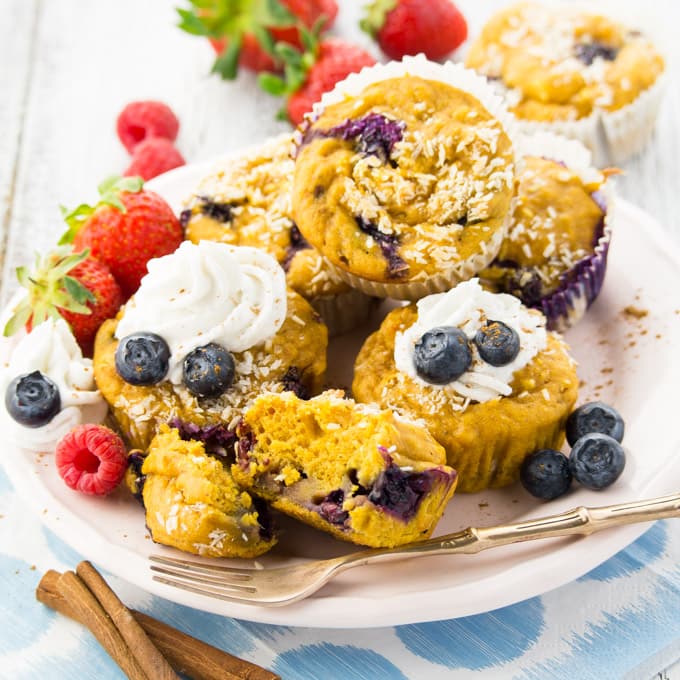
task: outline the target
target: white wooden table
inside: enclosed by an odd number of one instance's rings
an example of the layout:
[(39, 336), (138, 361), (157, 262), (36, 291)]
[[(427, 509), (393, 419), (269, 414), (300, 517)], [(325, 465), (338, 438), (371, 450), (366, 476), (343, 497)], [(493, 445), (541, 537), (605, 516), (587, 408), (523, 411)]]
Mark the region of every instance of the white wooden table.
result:
[[(168, 103), (182, 121), (178, 145), (188, 162), (204, 161), (288, 128), (274, 117), (281, 103), (257, 89), (252, 75), (244, 74), (233, 84), (208, 75), (214, 54), (206, 42), (177, 30), (173, 0), (0, 0), (0, 235), (1, 301), (15, 288), (14, 269), (53, 244), (63, 228), (58, 207), (95, 199), (97, 183), (105, 176), (122, 172), (130, 160), (115, 134), (115, 118), (125, 103), (137, 99), (160, 99)], [(618, 5), (644, 15), (645, 22), (653, 25), (668, 56), (670, 83), (654, 140), (641, 156), (627, 163), (618, 184), (620, 193), (652, 214), (668, 231), (680, 240), (680, 211), (676, 206), (680, 192), (680, 42), (675, 38), (680, 20), (680, 4), (671, 0), (620, 0)], [(357, 0), (340, 0), (341, 11), (335, 32), (369, 46), (369, 40), (356, 29)], [(468, 13), (474, 33), (479, 0), (461, 0), (458, 4)], [(485, 10), (503, 0), (484, 0)], [(680, 676), (676, 666), (666, 677)]]

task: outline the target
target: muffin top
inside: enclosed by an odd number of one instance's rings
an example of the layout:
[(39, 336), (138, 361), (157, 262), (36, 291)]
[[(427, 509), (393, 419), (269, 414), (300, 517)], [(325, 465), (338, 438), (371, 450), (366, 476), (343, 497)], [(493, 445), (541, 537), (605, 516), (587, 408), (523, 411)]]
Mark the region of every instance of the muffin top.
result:
[(407, 73), (399, 77), (380, 79), (365, 86), (361, 91), (324, 105), (316, 120), (300, 136), (293, 189), (293, 214), (303, 236), (337, 267), (363, 279), (381, 282), (408, 282), (427, 279), (439, 273), (454, 271), (457, 266), (483, 254), (496, 233), (504, 230), (513, 188), (513, 145), (500, 120), (494, 117), (475, 95), (448, 83)]
[(284, 268), (288, 285), (307, 299), (323, 295), (336, 295), (347, 291), (348, 287), (326, 264), (323, 259), (303, 238), (292, 219), (290, 194), (295, 163), (290, 156), (293, 141), (288, 134), (269, 141), (240, 156), (224, 161), (202, 181), (187, 202), (180, 218), (186, 229), (186, 238), (195, 243), (206, 240), (261, 249), (273, 256)]
[(486, 25), (468, 53), (466, 65), (495, 80), (506, 89), (511, 110), (520, 118), (537, 121), (574, 120), (589, 116), (595, 110), (615, 111), (631, 103), (654, 83), (664, 68), (664, 61), (652, 45), (638, 32), (598, 14), (585, 14), (573, 8), (549, 6), (535, 3), (520, 3), (498, 13)]
[(577, 168), (566, 165), (562, 160), (536, 156), (526, 156), (518, 168), (518, 190), (512, 219), (508, 233), (496, 258), (488, 268), (480, 272), (480, 277), (504, 291), (520, 297), (525, 304), (532, 306), (559, 287), (562, 276), (594, 251), (595, 246), (602, 235), (606, 207), (604, 195), (600, 192), (607, 176), (593, 169), (591, 173), (585, 174)]

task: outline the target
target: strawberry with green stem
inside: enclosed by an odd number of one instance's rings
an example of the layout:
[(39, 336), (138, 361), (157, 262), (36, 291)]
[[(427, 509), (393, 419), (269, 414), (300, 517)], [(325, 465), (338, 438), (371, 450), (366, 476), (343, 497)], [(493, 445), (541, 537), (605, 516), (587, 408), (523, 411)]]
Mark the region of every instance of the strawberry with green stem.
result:
[(301, 47), (300, 27), (310, 28), (320, 20), (326, 29), (331, 26), (338, 12), (336, 0), (189, 0), (190, 9), (179, 8), (180, 28), (190, 34), (207, 37), (219, 55), (212, 69), (226, 79), (233, 79), (236, 75), (239, 64), (256, 71), (277, 71), (281, 65), (273, 48), (278, 41)]
[(96, 332), (103, 321), (116, 315), (123, 301), (121, 290), (107, 266), (89, 256), (91, 251), (73, 252), (69, 246), (62, 246), (42, 256), (38, 254), (33, 271), (23, 265), (16, 270), (18, 281), (29, 293), (15, 306), (14, 313), (3, 330), (5, 336), (12, 335), (24, 326), (27, 332), (49, 318), (63, 318), (69, 325), (85, 356), (91, 356)]
[(337, 39), (318, 40), (318, 25), (313, 31), (301, 31), (305, 51), (298, 50), (284, 43), (277, 43), (274, 48), (277, 55), (284, 64), (284, 72), (282, 77), (272, 73), (262, 73), (259, 77), (259, 85), (266, 91), (276, 96), (283, 96), (287, 98), (285, 113), (290, 121), (295, 125), (300, 125), (305, 114), (312, 110), (313, 104), (320, 100), (322, 95), (351, 74), (376, 63), (375, 58), (359, 46)]
[(161, 196), (143, 188), (143, 180), (138, 177), (111, 177), (99, 186), (100, 200), (94, 205), (82, 204), (70, 212), (62, 208), (68, 228), (59, 243), (72, 243), (77, 251), (89, 248), (93, 257), (106, 264), (119, 284), (126, 300), (136, 291), (142, 278), (146, 274), (148, 260), (175, 252), (183, 239), (183, 229), (171, 208)]

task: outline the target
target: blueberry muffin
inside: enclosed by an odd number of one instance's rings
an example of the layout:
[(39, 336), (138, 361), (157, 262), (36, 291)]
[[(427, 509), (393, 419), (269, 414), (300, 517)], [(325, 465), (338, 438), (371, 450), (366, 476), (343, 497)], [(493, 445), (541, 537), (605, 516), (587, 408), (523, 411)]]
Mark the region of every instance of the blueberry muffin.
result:
[(204, 442), (180, 437), (179, 431), (163, 425), (153, 439), (143, 460), (137, 490), (141, 495), (146, 513), (146, 525), (155, 542), (202, 556), (252, 558), (262, 554), (275, 545), (269, 513), (265, 504), (253, 497), (238, 486), (230, 474), (228, 461), (214, 455), (207, 455)]
[(368, 294), (414, 300), (430, 292), (448, 289), (453, 283), (472, 275), (492, 260), (505, 233), (513, 190), (513, 150), (507, 117), (501, 103), (481, 78), (456, 64), (437, 65), (422, 58), (408, 58), (401, 62), (379, 65), (352, 75), (323, 97), (305, 127), (298, 132), (292, 204), (293, 216), (304, 238), (325, 257), (347, 282)]
[(429, 537), (456, 487), (456, 472), (445, 465), (445, 453), (423, 427), (387, 411), (364, 406), (342, 397), (342, 393), (330, 391), (305, 402), (291, 393), (265, 394), (255, 400), (238, 429), (237, 463), (232, 466), (232, 475), (243, 487), (265, 499), (276, 509), (346, 541), (377, 547), (391, 547)]
[(614, 196), (605, 183), (611, 170), (601, 172), (592, 167), (590, 152), (578, 142), (547, 133), (539, 133), (524, 139), (520, 146), (523, 160), (518, 164), (516, 201), (508, 234), (495, 260), (480, 274), (480, 278), (495, 290), (516, 295), (525, 305), (539, 309), (547, 316), (549, 329), (562, 331), (577, 322), (599, 294), (604, 278), (611, 235), (611, 203)]
[(204, 241), (197, 245), (185, 241), (174, 254), (150, 261), (148, 273), (134, 297), (126, 305), (115, 320), (104, 322), (95, 341), (94, 368), (96, 381), (129, 445), (145, 450), (161, 424), (176, 421), (205, 426), (216, 424), (232, 428), (252, 399), (264, 390), (276, 392), (289, 389), (306, 397), (320, 390), (326, 365), (327, 330), (311, 306), (297, 294), (286, 289), (284, 273), (270, 256), (259, 250)]
[(492, 17), (469, 50), (466, 64), (493, 80), (505, 92), (511, 109), (516, 116), (534, 128), (538, 125), (546, 126), (557, 132), (579, 139), (598, 153), (598, 163), (609, 156), (613, 162), (620, 162), (643, 146), (654, 125), (663, 82), (664, 60), (650, 42), (638, 31), (596, 13), (586, 13), (577, 8), (534, 3), (520, 3), (503, 10)]
[(186, 230), (186, 237), (194, 243), (207, 240), (262, 249), (274, 257), (284, 269), (288, 286), (308, 300), (321, 316), (333, 335), (348, 331), (364, 321), (375, 306), (375, 300), (353, 289), (328, 267), (320, 255), (302, 236), (291, 217), (291, 191), (294, 163), (291, 157), (292, 139), (289, 134), (269, 141), (247, 152), (224, 161), (202, 181), (188, 201), (180, 219)]
[(459, 491), (470, 492), (508, 485), (518, 479), (520, 466), (526, 455), (540, 448), (559, 448), (564, 438), (564, 424), (576, 400), (578, 383), (575, 366), (559, 336), (545, 330), (545, 318), (540, 312), (527, 309), (514, 296), (485, 292), (475, 278), (445, 293), (429, 296), (414, 304), (393, 310), (386, 318), (379, 329), (367, 339), (356, 358), (353, 391), (356, 400), (392, 409), (423, 421), (434, 438), (446, 449), (447, 463), (459, 473)]

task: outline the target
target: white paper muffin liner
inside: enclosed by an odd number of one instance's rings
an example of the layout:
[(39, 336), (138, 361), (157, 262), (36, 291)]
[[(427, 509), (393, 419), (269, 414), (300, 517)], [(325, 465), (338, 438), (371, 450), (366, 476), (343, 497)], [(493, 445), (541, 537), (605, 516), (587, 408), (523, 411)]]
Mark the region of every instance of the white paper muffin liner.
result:
[(550, 132), (578, 140), (591, 150), (596, 165), (600, 166), (621, 164), (642, 150), (652, 136), (666, 85), (667, 78), (662, 74), (650, 88), (640, 94), (637, 99), (628, 105), (616, 111), (595, 110), (590, 116), (572, 121), (537, 122), (516, 118), (516, 123), (521, 132), (528, 135), (543, 132)]
[(484, 242), (484, 249), (478, 253), (455, 265), (448, 270), (422, 279), (415, 279), (405, 282), (380, 282), (362, 278), (336, 266), (326, 259), (328, 266), (349, 285), (367, 295), (382, 298), (391, 298), (402, 300), (416, 301), (430, 294), (448, 291), (462, 281), (468, 280), (491, 263), (496, 256), (506, 235), (512, 212), (510, 211), (502, 228), (497, 229), (488, 241)]
[[(328, 106), (342, 102), (348, 97), (358, 97), (370, 84), (409, 75), (442, 82), (470, 94), (495, 118), (499, 121), (503, 130), (513, 143), (513, 150), (519, 134), (515, 118), (508, 111), (503, 98), (499, 96), (483, 77), (459, 63), (449, 62), (443, 64), (429, 61), (421, 54), (414, 57), (406, 57), (402, 60), (366, 67), (337, 84), (334, 89), (324, 94), (314, 106), (294, 135), (294, 141), (299, 146), (303, 141), (305, 131), (320, 117)], [(486, 266), (494, 259), (505, 236), (511, 215), (510, 211), (503, 225), (481, 247), (479, 252), (463, 261), (451, 265), (447, 270), (438, 272), (421, 279), (415, 278), (409, 281), (379, 282), (363, 278), (341, 268), (325, 259), (337, 275), (354, 288), (370, 296), (395, 298), (405, 300), (417, 300), (427, 295), (448, 290), (461, 281), (469, 279)]]
[(366, 321), (379, 302), (378, 298), (369, 296), (358, 290), (353, 289), (336, 295), (323, 295), (308, 299), (311, 305), (320, 316), (328, 328), (329, 336), (333, 337), (353, 330)]

